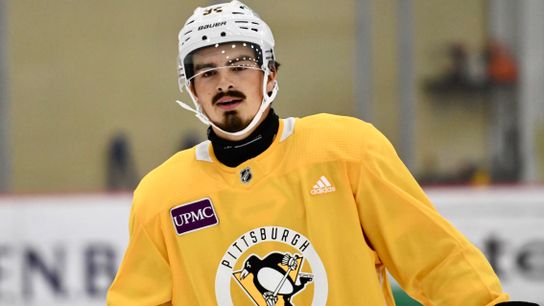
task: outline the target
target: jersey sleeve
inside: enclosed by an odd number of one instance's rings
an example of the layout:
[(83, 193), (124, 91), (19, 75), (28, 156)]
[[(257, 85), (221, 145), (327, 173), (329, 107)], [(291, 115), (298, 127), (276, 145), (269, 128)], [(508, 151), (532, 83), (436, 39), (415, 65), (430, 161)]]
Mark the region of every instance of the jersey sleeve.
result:
[(374, 128), (370, 127), (370, 134), (363, 146), (363, 154), (355, 195), (358, 207), (361, 225), (368, 242), (377, 253), (382, 263), (408, 294), (426, 305), (491, 305), (508, 299), (507, 294), (503, 293), (499, 280), (483, 254), (437, 212), (416, 181), (402, 162), (387, 139)]
[(107, 294), (107, 306), (123, 306), (127, 305), (136, 306), (164, 306), (171, 305), (172, 288), (171, 273), (164, 246), (159, 240), (158, 235), (152, 235), (153, 231), (148, 229), (144, 223), (140, 221), (135, 205), (137, 200), (135, 195), (135, 202), (132, 209), (129, 223), (130, 235), (129, 243), (123, 259), (116, 276)]

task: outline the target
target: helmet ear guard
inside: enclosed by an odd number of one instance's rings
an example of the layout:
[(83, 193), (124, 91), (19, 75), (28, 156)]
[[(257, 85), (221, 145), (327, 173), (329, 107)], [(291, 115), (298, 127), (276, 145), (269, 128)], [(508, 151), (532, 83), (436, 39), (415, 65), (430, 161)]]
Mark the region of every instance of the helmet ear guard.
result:
[[(277, 70), (274, 53), (274, 40), (272, 32), (266, 23), (252, 10), (241, 2), (235, 0), (228, 3), (220, 4), (197, 8), (179, 32), (178, 80), (178, 84), (181, 92), (185, 89), (193, 102), (194, 108), (183, 102), (177, 101), (184, 109), (194, 112), (196, 117), (205, 124), (213, 126), (223, 133), (233, 136), (240, 136), (249, 132), (258, 122), (277, 94), (278, 88), (278, 83), (275, 79), (271, 92), (267, 91), (270, 72)], [(256, 55), (260, 68), (264, 73), (262, 88), (263, 98), (260, 108), (248, 126), (241, 131), (233, 132), (224, 131), (209, 120), (203, 111), (191, 89), (191, 80), (194, 75), (193, 67), (191, 63), (194, 52), (204, 48), (221, 45), (228, 42), (239, 42), (257, 46), (260, 53)]]

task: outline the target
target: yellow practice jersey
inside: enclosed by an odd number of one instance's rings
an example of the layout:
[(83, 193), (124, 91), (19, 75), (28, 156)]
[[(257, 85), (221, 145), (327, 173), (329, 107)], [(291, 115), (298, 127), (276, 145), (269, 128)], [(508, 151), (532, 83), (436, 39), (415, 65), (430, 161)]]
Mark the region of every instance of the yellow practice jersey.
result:
[(111, 306), (192, 305), (394, 305), (387, 270), (412, 297), (427, 305), (491, 305), (508, 299), (490, 265), (480, 251), (438, 214), (420, 187), (403, 164), (386, 138), (371, 125), (354, 118), (322, 114), (299, 119), (281, 119), (278, 133), (270, 147), (260, 155), (232, 168), (218, 162), (208, 141), (175, 155), (144, 178), (135, 192), (130, 222), (130, 242), (117, 275), (108, 293), (107, 303)]

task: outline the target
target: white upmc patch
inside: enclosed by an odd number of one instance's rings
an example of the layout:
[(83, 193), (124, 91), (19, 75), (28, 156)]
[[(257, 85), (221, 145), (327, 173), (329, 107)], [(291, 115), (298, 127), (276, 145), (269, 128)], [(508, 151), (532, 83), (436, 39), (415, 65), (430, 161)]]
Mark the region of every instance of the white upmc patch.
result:
[[(233, 304), (230, 290), (232, 281), (240, 281), (233, 275), (241, 273), (234, 270), (239, 260), (247, 260), (253, 254), (246, 254), (249, 249), (255, 246), (272, 242), (284, 244), (290, 246), (295, 253), (300, 254), (311, 268), (311, 283), (315, 286), (313, 291), (314, 295), (312, 301), (312, 306), (319, 306), (326, 305), (328, 294), (328, 283), (326, 271), (322, 262), (316, 251), (308, 239), (303, 235), (291, 229), (277, 226), (267, 226), (253, 229), (247, 232), (234, 241), (225, 253), (217, 269), (215, 285), (216, 301), (219, 306), (232, 306)], [(282, 285), (287, 275), (276, 288), (282, 290), (287, 287)], [(290, 253), (285, 253), (286, 257)], [(271, 273), (267, 269), (266, 273)], [(287, 273), (292, 269), (288, 269)], [(280, 290), (276, 290), (276, 294)]]

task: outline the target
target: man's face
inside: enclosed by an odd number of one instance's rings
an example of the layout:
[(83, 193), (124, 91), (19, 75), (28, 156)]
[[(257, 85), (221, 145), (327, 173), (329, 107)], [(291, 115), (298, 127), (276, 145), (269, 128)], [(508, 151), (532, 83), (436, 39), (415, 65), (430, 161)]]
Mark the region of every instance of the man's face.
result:
[[(195, 97), (206, 115), (216, 125), (227, 132), (236, 132), (248, 126), (260, 107), (263, 98), (262, 85), (264, 73), (260, 70), (256, 61), (256, 52), (249, 44), (239, 43), (225, 43), (216, 47), (212, 46), (198, 51), (192, 57), (195, 78), (193, 79), (191, 87)], [(268, 83), (267, 92), (272, 90), (275, 73), (271, 73)]]

